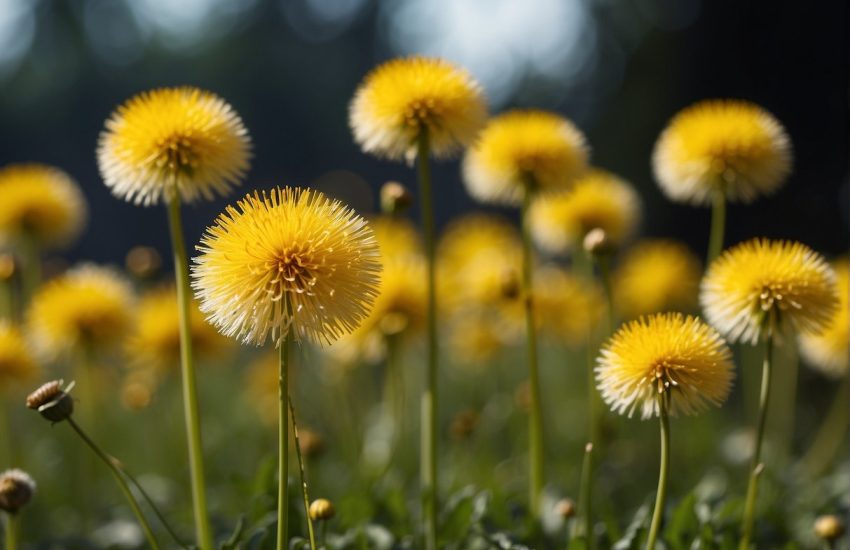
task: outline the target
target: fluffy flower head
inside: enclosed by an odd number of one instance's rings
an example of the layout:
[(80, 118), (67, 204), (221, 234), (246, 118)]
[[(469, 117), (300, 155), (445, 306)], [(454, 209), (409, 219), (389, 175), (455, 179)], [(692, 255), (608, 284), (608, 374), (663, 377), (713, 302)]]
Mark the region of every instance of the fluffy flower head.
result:
[[(585, 343), (589, 334), (593, 331), (600, 321), (603, 311), (603, 295), (596, 286), (557, 267), (546, 266), (535, 273), (534, 288), (535, 311), (537, 315), (537, 322), (544, 334), (550, 336), (554, 342), (563, 342), (575, 346)], [(517, 307), (523, 307), (521, 300), (517, 300)]]
[(294, 328), (295, 337), (304, 336), (317, 343), (329, 343), (350, 332), (367, 316), (378, 292), (380, 266), (378, 247), (371, 229), (365, 220), (341, 203), (313, 190), (286, 187), (250, 194), (233, 206), (229, 206), (206, 231), (198, 248), (200, 255), (194, 258), (192, 284), (200, 301), (200, 309), (225, 336), (236, 337), (247, 343), (263, 344), (271, 331), (272, 339), (278, 339), (280, 329)]
[[(150, 291), (141, 297), (138, 305), (135, 323), (127, 342), (127, 355), (141, 366), (148, 366), (165, 369), (178, 365), (180, 355), (179, 312), (176, 291), (173, 287), (164, 287)], [(216, 331), (214, 327), (207, 323), (195, 302), (190, 308), (190, 331), (194, 352), (200, 356), (210, 356), (226, 347), (228, 341)]]
[(837, 307), (837, 292), (834, 273), (824, 258), (806, 246), (797, 242), (754, 239), (738, 245), (726, 251), (712, 263), (701, 285), (700, 300), (707, 320), (733, 342), (757, 343), (766, 323), (775, 322), (788, 323), (798, 331), (817, 331), (824, 327)]
[(86, 206), (83, 196), (77, 184), (64, 172), (55, 168), (38, 164), (12, 164), (0, 169), (0, 245), (8, 245), (23, 238), (32, 239), (40, 246), (47, 247), (66, 245), (78, 236), (85, 222)]
[(27, 380), (35, 374), (37, 366), (20, 331), (6, 321), (0, 321), (0, 390), (4, 389), (11, 383)]
[(249, 135), (240, 118), (230, 105), (214, 94), (191, 87), (157, 89), (139, 94), (122, 105), (112, 114), (100, 136), (97, 154), (99, 169), (105, 183), (117, 197), (134, 203), (148, 205), (174, 200), (192, 202), (202, 197), (210, 201), (216, 195), (226, 195), (234, 185), (238, 184), (248, 169), (251, 145)]
[(631, 415), (639, 409), (643, 419), (659, 415), (662, 398), (667, 400), (670, 414), (695, 414), (705, 409), (710, 404), (721, 405), (728, 395), (734, 375), (731, 352), (718, 332), (696, 318), (675, 313), (656, 314), (626, 323), (607, 342), (602, 349), (595, 368), (597, 385), (604, 401), (617, 413)]
[(603, 229), (610, 244), (617, 247), (634, 232), (639, 219), (640, 205), (638, 195), (629, 184), (610, 173), (600, 170), (590, 170), (576, 180), (573, 187), (555, 193), (539, 195), (532, 204), (530, 215), (532, 235), (539, 246), (546, 251), (556, 254), (566, 253), (581, 244), (586, 234), (596, 228)]
[(113, 347), (126, 333), (131, 324), (134, 298), (130, 284), (114, 270), (90, 264), (84, 264), (45, 284), (34, 297), (28, 312), (29, 332), (37, 349), (49, 358), (87, 346), (97, 349)]
[(671, 200), (696, 204), (709, 204), (715, 191), (721, 191), (729, 201), (750, 202), (759, 196), (771, 194), (782, 184), (791, 171), (792, 155), (790, 139), (781, 124), (769, 113), (755, 104), (737, 100), (708, 100), (688, 107), (675, 116), (660, 136), (653, 154), (653, 165), (655, 176), (663, 191)]
[(470, 194), (479, 201), (515, 205), (520, 203), (526, 187), (530, 186), (532, 191), (547, 191), (567, 188), (577, 176), (586, 170), (588, 155), (588, 147), (584, 136), (570, 121), (554, 113), (534, 110), (516, 110), (494, 117), (484, 129), (475, 144), (467, 151), (463, 164), (464, 181)]
[(833, 377), (846, 376), (848, 371), (848, 356), (850, 356), (850, 260), (844, 258), (833, 265), (837, 277), (838, 289), (838, 306), (824, 327), (816, 332), (806, 331), (800, 334), (800, 350), (806, 360), (814, 367)]
[(699, 285), (702, 272), (699, 260), (685, 245), (672, 240), (655, 239), (638, 242), (626, 252), (615, 273), (613, 288), (617, 307), (623, 318), (635, 318), (641, 315), (672, 310), (694, 310), (698, 304)]
[(438, 157), (448, 156), (458, 152), (473, 140), (486, 120), (487, 108), (480, 87), (467, 72), (441, 59), (415, 56), (388, 61), (368, 74), (356, 92), (349, 108), (349, 121), (355, 140), (364, 151), (392, 159), (412, 158), (416, 153), (418, 139), (423, 132), (427, 132), (431, 152)]

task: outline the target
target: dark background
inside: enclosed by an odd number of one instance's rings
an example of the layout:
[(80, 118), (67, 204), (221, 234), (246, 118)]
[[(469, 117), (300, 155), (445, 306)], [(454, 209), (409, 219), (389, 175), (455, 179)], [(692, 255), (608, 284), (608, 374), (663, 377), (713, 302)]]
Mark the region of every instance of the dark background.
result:
[[(191, 246), (224, 205), (250, 189), (278, 184), (318, 186), (368, 213), (376, 207), (375, 190), (389, 178), (412, 184), (412, 170), (361, 154), (347, 128), (347, 106), (356, 86), (368, 70), (387, 58), (423, 49), (462, 61), (442, 39), (440, 27), (423, 20), (421, 28), (400, 25), (397, 14), (426, 0), (311, 0), (231, 2), (220, 0), (118, 0), (39, 1), (9, 0), (0, 14), (0, 144), (0, 164), (33, 160), (62, 167), (80, 182), (91, 206), (88, 231), (68, 253), (70, 258), (120, 263), (131, 246), (144, 243), (168, 252), (166, 219), (162, 207), (140, 208), (112, 198), (97, 173), (94, 150), (104, 121), (117, 105), (139, 91), (159, 86), (191, 84), (216, 92), (236, 107), (253, 137), (255, 158), (244, 188), (229, 198), (186, 208), (186, 234)], [(590, 0), (462, 1), (453, 4), (465, 8), (466, 21), (451, 21), (478, 50), (499, 52), (498, 28), (511, 33), (519, 45), (534, 47), (538, 36), (558, 36), (576, 43), (571, 51), (584, 60), (552, 71), (518, 64), (520, 75), (509, 89), (498, 92), (492, 111), (520, 105), (555, 109), (574, 119), (590, 138), (594, 164), (612, 170), (634, 183), (645, 201), (644, 235), (683, 237), (701, 256), (708, 233), (708, 210), (666, 202), (652, 179), (649, 158), (656, 137), (675, 111), (705, 97), (738, 97), (760, 103), (782, 121), (793, 139), (795, 174), (775, 197), (730, 209), (727, 243), (758, 235), (798, 239), (832, 256), (847, 251), (850, 222), (848, 171), (847, 2), (734, 2), (670, 0), (609, 1)], [(466, 211), (477, 208), (461, 185), (457, 161), (436, 167), (439, 224)], [(535, 18), (491, 22), (496, 5), (534, 11)], [(583, 14), (582, 25), (570, 25), (562, 8), (567, 5)], [(169, 14), (177, 5), (181, 7), (186, 20)], [(475, 43), (483, 35), (491, 44)]]

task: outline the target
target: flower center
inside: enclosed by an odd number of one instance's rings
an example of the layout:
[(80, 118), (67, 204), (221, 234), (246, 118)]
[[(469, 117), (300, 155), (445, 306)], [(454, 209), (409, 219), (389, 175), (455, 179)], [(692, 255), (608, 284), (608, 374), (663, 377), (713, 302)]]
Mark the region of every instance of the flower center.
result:
[(799, 309), (803, 306), (793, 299), (793, 289), (791, 285), (779, 282), (771, 282), (763, 285), (758, 297), (761, 310), (765, 312), (769, 311), (774, 308), (780, 311), (784, 311), (790, 308)]
[(682, 366), (669, 359), (665, 358), (658, 361), (650, 368), (650, 372), (643, 378), (644, 382), (656, 385), (658, 394), (662, 394), (667, 391), (672, 387), (677, 387), (679, 384), (675, 377), (676, 371)]
[(311, 294), (312, 287), (316, 284), (316, 272), (319, 266), (312, 258), (310, 250), (297, 246), (283, 249), (276, 257), (271, 268), (276, 272), (271, 281), (272, 291), (276, 296), (280, 296), (284, 292), (295, 292), (301, 294)]
[(190, 174), (196, 169), (199, 164), (199, 155), (197, 154), (195, 145), (190, 134), (178, 133), (174, 133), (157, 141), (156, 146), (156, 154), (153, 161), (156, 167), (162, 170), (174, 173), (181, 172)]
[(435, 126), (438, 118), (442, 113), (443, 109), (440, 103), (434, 99), (428, 97), (415, 100), (408, 104), (404, 112), (405, 124), (413, 128), (428, 127)]

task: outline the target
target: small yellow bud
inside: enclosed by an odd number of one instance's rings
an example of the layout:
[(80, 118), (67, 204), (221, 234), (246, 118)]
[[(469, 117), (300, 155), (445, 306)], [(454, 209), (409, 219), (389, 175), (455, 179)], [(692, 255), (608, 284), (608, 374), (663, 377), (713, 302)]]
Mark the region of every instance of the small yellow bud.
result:
[(413, 203), (413, 198), (408, 189), (398, 182), (390, 181), (381, 186), (380, 195), (381, 209), (384, 214), (390, 215), (394, 215), (402, 213), (408, 209)]
[(309, 513), (311, 520), (316, 521), (324, 521), (332, 519), (335, 515), (335, 509), (333, 505), (329, 500), (320, 498), (315, 500), (310, 504)]
[(567, 498), (563, 498), (555, 504), (555, 510), (556, 514), (566, 520), (571, 518), (575, 516), (576, 512), (576, 507), (575, 502), (571, 499)]
[(832, 515), (824, 515), (816, 518), (814, 525), (815, 534), (820, 538), (829, 542), (837, 540), (845, 533), (845, 524), (839, 516), (830, 514)]
[(36, 485), (32, 478), (24, 471), (17, 469), (11, 469), (0, 474), (0, 509), (10, 514), (15, 514), (30, 501), (36, 489)]

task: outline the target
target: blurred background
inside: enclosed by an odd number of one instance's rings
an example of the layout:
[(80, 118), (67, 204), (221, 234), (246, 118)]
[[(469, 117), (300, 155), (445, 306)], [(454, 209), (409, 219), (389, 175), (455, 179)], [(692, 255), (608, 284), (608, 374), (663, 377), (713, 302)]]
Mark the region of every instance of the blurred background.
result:
[[(278, 184), (312, 185), (344, 199), (364, 213), (377, 208), (376, 189), (389, 178), (412, 184), (412, 170), (361, 154), (347, 127), (347, 106), (357, 84), (368, 70), (389, 57), (416, 52), (440, 55), (466, 66), (484, 84), (494, 113), (517, 105), (554, 109), (573, 119), (590, 136), (593, 163), (622, 175), (637, 187), (645, 202), (644, 235), (677, 235), (702, 255), (707, 237), (708, 211), (666, 202), (652, 179), (649, 158), (655, 139), (672, 114), (696, 100), (715, 97), (745, 98), (763, 105), (789, 129), (795, 156), (794, 176), (774, 198), (730, 210), (729, 244), (756, 235), (799, 239), (832, 256), (847, 249), (850, 208), (848, 181), (847, 5), (843, 2), (818, 3), (667, 0), (0, 0), (0, 162), (37, 161), (60, 166), (78, 179), (91, 205), (90, 227), (68, 258), (120, 263), (130, 247), (144, 243), (167, 253), (167, 225), (161, 208), (142, 209), (112, 198), (97, 173), (94, 150), (105, 119), (121, 101), (152, 87), (190, 84), (216, 92), (236, 107), (254, 139), (255, 159), (244, 190)], [(440, 224), (475, 207), (462, 186), (456, 162), (445, 162), (437, 168)], [(188, 208), (185, 231), (191, 246), (230, 198)]]

